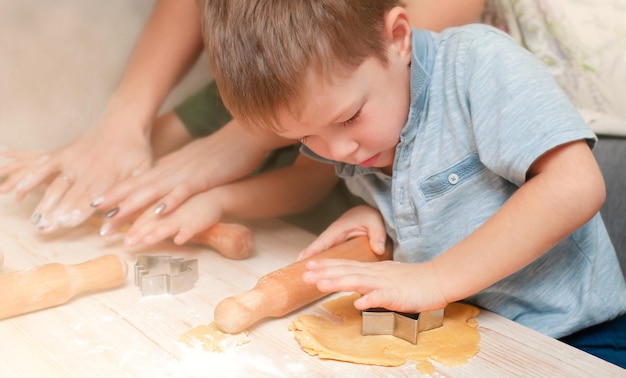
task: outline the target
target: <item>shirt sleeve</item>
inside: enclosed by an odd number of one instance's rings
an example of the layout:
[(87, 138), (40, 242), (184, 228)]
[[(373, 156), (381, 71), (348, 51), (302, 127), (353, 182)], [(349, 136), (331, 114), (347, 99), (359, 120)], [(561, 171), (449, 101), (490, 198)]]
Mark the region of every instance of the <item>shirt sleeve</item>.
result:
[(491, 170), (517, 185), (523, 184), (526, 179), (526, 174), (532, 163), (543, 154), (557, 146), (576, 140), (586, 139), (591, 147), (595, 145), (596, 138), (567, 97), (552, 77), (544, 64), (506, 35), (490, 27), (480, 38), (476, 38), (469, 46), (463, 72), (476, 147), (481, 161)]

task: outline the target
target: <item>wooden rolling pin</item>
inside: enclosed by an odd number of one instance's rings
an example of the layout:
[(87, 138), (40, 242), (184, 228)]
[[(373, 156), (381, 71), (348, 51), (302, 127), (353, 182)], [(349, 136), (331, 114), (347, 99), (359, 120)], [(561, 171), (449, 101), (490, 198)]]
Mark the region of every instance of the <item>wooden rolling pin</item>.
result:
[[(255, 244), (255, 240), (253, 232), (243, 225), (230, 223), (218, 223), (213, 226), (197, 234), (186, 243), (191, 244), (198, 244), (208, 246), (212, 248), (225, 257), (233, 259), (244, 259), (250, 257), (254, 250)], [(102, 227), (102, 217), (90, 217), (91, 223), (98, 228)], [(126, 227), (121, 230), (125, 231), (129, 228)]]
[(53, 263), (22, 271), (14, 272), (0, 275), (0, 319), (6, 318), (63, 304), (81, 293), (115, 287), (124, 283), (127, 273), (127, 263), (117, 255), (109, 254), (75, 265), (66, 265)]
[(239, 224), (219, 223), (197, 234), (187, 242), (206, 245), (214, 249), (225, 257), (233, 259), (244, 259), (250, 257), (254, 249), (255, 244), (254, 235), (251, 230), (244, 226)]
[(367, 236), (361, 236), (350, 240), (309, 258), (295, 263), (261, 277), (254, 288), (241, 294), (222, 300), (216, 307), (214, 313), (214, 320), (216, 325), (221, 331), (229, 333), (239, 333), (263, 318), (270, 317), (279, 317), (304, 306), (330, 293), (321, 293), (316, 286), (303, 283), (302, 276), (306, 270), (305, 266), (307, 261), (328, 258), (350, 259), (358, 261), (369, 262), (388, 260), (392, 258), (392, 248), (389, 244), (384, 255), (377, 255), (371, 250)]

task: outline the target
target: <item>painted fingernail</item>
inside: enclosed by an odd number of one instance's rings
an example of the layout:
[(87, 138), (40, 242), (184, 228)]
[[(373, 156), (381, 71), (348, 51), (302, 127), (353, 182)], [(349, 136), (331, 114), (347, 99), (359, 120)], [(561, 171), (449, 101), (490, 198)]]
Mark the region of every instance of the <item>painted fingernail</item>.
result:
[(160, 203), (154, 210), (154, 214), (160, 214), (166, 209), (166, 205), (164, 203)]
[(103, 203), (104, 201), (104, 197), (101, 196), (96, 198), (90, 203), (90, 206), (95, 207), (96, 207)]
[(117, 207), (114, 208), (108, 211), (105, 215), (106, 218), (111, 218), (116, 215), (119, 211), (119, 208)]
[(30, 222), (33, 224), (38, 224), (41, 219), (42, 215), (40, 212), (36, 212), (34, 213), (33, 213), (30, 219)]
[(50, 226), (50, 222), (44, 217), (42, 215), (36, 225), (37, 227), (40, 231), (43, 231), (49, 228)]
[(109, 223), (104, 223), (102, 227), (101, 227), (99, 231), (99, 235), (102, 236), (102, 237), (107, 235), (111, 228), (111, 224)]

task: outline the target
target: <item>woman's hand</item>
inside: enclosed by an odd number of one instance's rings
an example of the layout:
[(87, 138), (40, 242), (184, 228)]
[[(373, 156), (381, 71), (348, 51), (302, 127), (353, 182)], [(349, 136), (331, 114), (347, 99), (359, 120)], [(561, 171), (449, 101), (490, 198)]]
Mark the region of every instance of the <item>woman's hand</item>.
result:
[(7, 178), (0, 187), (0, 193), (15, 192), (15, 197), (18, 201), (40, 186), (47, 186), (43, 196), (31, 217), (32, 223), (43, 232), (52, 232), (61, 227), (73, 227), (83, 222), (96, 210), (89, 205), (94, 199), (123, 179), (141, 172), (149, 168), (151, 164), (151, 152), (148, 140), (142, 133), (120, 135), (103, 127), (99, 127), (83, 134), (67, 146), (53, 152), (40, 154), (31, 154), (9, 151), (4, 154), (14, 160), (0, 168), (0, 178)]
[(100, 236), (109, 236), (120, 230), (142, 211), (141, 220), (150, 216), (165, 215), (175, 210), (190, 197), (196, 194), (233, 181), (249, 174), (262, 160), (268, 151), (279, 143), (272, 138), (268, 147), (259, 142), (263, 136), (255, 136), (240, 128), (236, 122), (233, 121), (215, 133), (192, 142), (159, 160), (153, 168), (140, 175), (130, 177), (105, 193), (92, 204), (109, 216), (100, 231)]

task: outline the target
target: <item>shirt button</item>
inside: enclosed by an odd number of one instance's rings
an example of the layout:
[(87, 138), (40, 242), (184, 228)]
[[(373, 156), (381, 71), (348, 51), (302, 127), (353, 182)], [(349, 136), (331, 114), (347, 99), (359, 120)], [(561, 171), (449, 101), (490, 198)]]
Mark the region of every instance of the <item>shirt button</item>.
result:
[(455, 185), (457, 184), (459, 180), (459, 176), (457, 174), (453, 173), (448, 176), (448, 182), (453, 185)]

